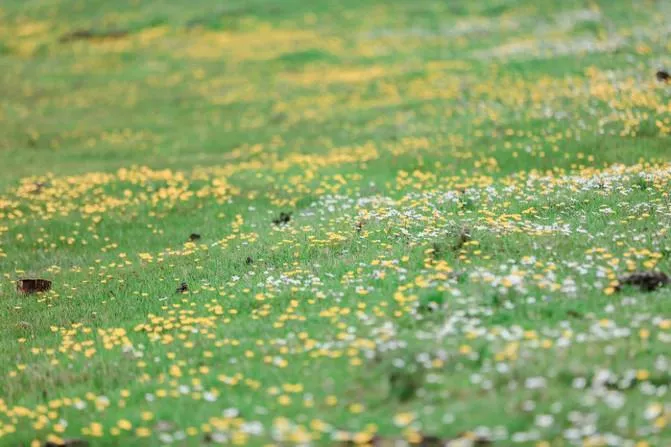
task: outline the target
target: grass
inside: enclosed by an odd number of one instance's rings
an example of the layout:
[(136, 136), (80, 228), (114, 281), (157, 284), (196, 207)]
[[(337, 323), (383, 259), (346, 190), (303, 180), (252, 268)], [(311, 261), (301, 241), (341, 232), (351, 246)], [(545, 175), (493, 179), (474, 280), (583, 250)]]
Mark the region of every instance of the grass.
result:
[[(632, 271), (670, 270), (670, 88), (655, 79), (655, 71), (671, 64), (667, 34), (671, 10), (665, 2), (594, 1), (534, 2), (528, 0), (456, 2), (311, 2), (266, 0), (219, 2), (7, 0), (0, 7), (0, 140), (4, 170), (0, 178), (0, 376), (0, 445), (39, 445), (81, 439), (92, 445), (317, 444), (445, 443), (550, 446), (665, 446), (671, 444), (670, 367), (671, 317), (668, 288), (647, 292), (619, 285), (618, 278)], [(51, 292), (19, 295), (14, 281), (31, 277), (53, 280)], [(89, 29), (96, 38), (62, 39), (66, 34)], [(292, 213), (288, 222), (272, 223), (283, 213)], [(189, 291), (175, 292), (186, 281)]]

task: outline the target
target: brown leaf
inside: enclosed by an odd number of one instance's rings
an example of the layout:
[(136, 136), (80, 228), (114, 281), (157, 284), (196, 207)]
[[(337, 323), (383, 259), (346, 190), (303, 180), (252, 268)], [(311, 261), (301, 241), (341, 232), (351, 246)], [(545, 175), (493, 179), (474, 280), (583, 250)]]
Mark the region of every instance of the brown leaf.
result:
[[(446, 439), (431, 435), (422, 435), (422, 439), (418, 442), (409, 445), (419, 447), (479, 447), (492, 445), (492, 442), (486, 438), (478, 436), (472, 433), (465, 433), (454, 439)], [(342, 443), (345, 446), (366, 445), (374, 447), (394, 447), (398, 445), (408, 445), (408, 441), (402, 438), (385, 437), (376, 435), (363, 444), (357, 444), (354, 440), (349, 440)]]
[(579, 312), (574, 310), (567, 310), (566, 314), (572, 318), (581, 319), (585, 316)]
[(65, 439), (60, 443), (51, 441), (47, 441), (44, 445), (46, 447), (88, 447), (89, 444), (88, 441), (81, 439)]
[(272, 222), (276, 225), (281, 225), (289, 223), (291, 219), (291, 213), (283, 212), (281, 212), (278, 218), (273, 219)]
[(126, 37), (129, 32), (121, 30), (101, 31), (96, 31), (88, 29), (81, 29), (62, 35), (59, 40), (61, 43), (65, 43), (82, 40), (92, 40), (115, 39)]
[(641, 291), (647, 291), (645, 292), (653, 291), (660, 287), (667, 285), (670, 281), (669, 277), (664, 272), (650, 271), (645, 272), (635, 272), (618, 278), (618, 283), (617, 290), (620, 290), (620, 285), (627, 285), (638, 286)]
[(465, 433), (461, 434), (456, 438), (448, 441), (445, 445), (445, 447), (479, 447), (493, 445), (493, 443), (490, 439), (480, 436), (474, 434), (470, 432)]
[(17, 289), (20, 293), (29, 294), (48, 291), (51, 289), (52, 283), (51, 281), (43, 279), (19, 279), (16, 283)]
[(43, 182), (37, 182), (33, 184), (34, 188), (31, 192), (34, 194), (39, 194), (46, 185), (47, 187), (47, 183)]

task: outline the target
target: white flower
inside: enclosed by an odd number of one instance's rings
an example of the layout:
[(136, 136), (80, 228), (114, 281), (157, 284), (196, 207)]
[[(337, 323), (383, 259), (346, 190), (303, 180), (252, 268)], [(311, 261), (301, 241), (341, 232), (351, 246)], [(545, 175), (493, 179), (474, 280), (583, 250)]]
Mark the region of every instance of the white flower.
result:
[(549, 427), (553, 424), (554, 420), (553, 416), (548, 414), (540, 414), (536, 416), (535, 420), (535, 424), (540, 427), (545, 428)]
[(531, 377), (526, 379), (525, 384), (525, 388), (530, 389), (538, 389), (545, 388), (547, 382), (545, 378), (543, 377)]
[(234, 418), (238, 416), (239, 414), (239, 410), (235, 408), (228, 408), (224, 410), (223, 409), (222, 415), (226, 418)]

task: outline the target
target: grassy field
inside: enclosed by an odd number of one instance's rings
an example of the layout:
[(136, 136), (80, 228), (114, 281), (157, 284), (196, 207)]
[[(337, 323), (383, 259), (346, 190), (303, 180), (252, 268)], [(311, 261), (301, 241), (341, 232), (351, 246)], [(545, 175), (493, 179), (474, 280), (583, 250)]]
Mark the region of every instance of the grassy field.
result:
[[(60, 445), (83, 439), (90, 445), (390, 445), (403, 442), (433, 446), (670, 446), (671, 442), (671, 297), (668, 287), (649, 292), (619, 284), (618, 278), (630, 271), (671, 270), (671, 84), (656, 79), (655, 72), (671, 65), (671, 2), (635, 0), (321, 1), (5, 0), (0, 5), (0, 333), (0, 446)], [(40, 277), (54, 281), (50, 292), (26, 295), (16, 292), (15, 280)]]

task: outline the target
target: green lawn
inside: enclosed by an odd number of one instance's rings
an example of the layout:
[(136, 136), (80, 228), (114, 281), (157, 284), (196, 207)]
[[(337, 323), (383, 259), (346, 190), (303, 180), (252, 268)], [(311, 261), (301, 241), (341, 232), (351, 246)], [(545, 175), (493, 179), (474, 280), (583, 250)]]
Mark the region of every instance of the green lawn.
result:
[[(671, 84), (656, 79), (656, 71), (671, 67), (671, 2), (636, 0), (481, 0), (467, 1), (134, 0), (6, 0), (0, 3), (0, 290), (0, 446), (70, 445), (77, 439), (92, 445), (395, 445), (600, 446), (671, 446), (671, 295), (668, 287), (649, 292), (619, 283), (622, 276), (635, 271), (671, 271)], [(14, 283), (23, 277), (53, 280), (53, 290), (36, 294), (19, 294)]]

